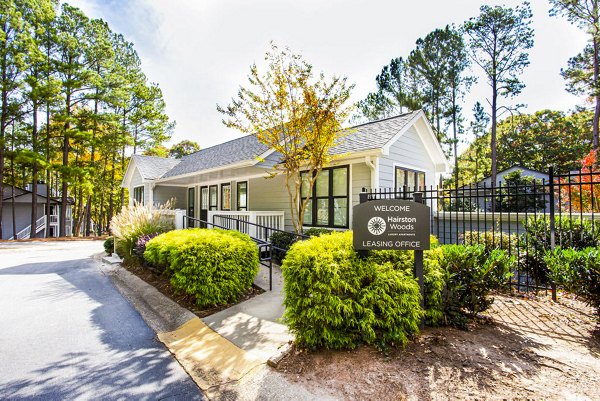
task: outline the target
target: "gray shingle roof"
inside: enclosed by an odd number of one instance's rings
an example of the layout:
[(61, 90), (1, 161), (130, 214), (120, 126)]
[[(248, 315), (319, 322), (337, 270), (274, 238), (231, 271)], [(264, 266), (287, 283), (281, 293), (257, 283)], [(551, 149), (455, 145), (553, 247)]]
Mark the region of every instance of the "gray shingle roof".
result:
[(261, 143), (252, 135), (249, 135), (207, 148), (183, 157), (180, 163), (163, 176), (163, 178), (172, 177), (218, 167), (224, 166), (243, 161), (253, 160), (258, 156), (264, 153), (268, 150), (267, 146)]
[(371, 122), (349, 128), (349, 133), (341, 138), (339, 144), (331, 149), (331, 154), (341, 154), (382, 148), (403, 128), (408, 124), (411, 119), (414, 118), (418, 111), (413, 111), (396, 116)]
[(151, 156), (133, 155), (131, 159), (135, 159), (136, 165), (143, 179), (152, 180), (162, 177), (167, 172), (180, 163), (180, 160), (160, 157)]
[[(240, 162), (253, 160), (268, 150), (267, 146), (261, 143), (253, 135), (249, 135), (207, 148), (183, 157), (180, 162), (175, 164), (168, 168), (167, 164), (158, 165), (157, 159), (161, 161), (178, 162), (171, 159), (153, 157), (133, 156), (138, 158), (151, 159), (142, 163), (149, 168), (153, 168), (155, 178), (168, 178), (229, 165)], [(341, 139), (340, 143), (331, 150), (331, 154), (342, 154), (381, 148), (391, 140), (419, 111), (414, 111), (397, 116), (376, 121), (349, 128), (350, 132)], [(152, 179), (149, 172), (147, 179)]]

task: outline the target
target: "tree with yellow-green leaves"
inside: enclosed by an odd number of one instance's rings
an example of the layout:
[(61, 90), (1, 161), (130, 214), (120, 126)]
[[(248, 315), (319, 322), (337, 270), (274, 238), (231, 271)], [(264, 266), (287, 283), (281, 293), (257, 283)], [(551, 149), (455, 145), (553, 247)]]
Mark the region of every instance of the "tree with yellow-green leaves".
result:
[[(223, 122), (226, 126), (237, 129), (245, 133), (255, 135), (258, 140), (281, 155), (280, 163), (275, 165), (273, 175), (280, 173), (284, 175), (288, 194), (291, 217), (296, 232), (301, 233), (304, 213), (311, 198), (302, 199), (300, 194), (302, 185), (311, 193), (320, 171), (335, 159), (329, 152), (342, 134), (342, 124), (348, 117), (353, 107), (346, 104), (354, 85), (348, 85), (346, 77), (333, 77), (329, 79), (322, 73), (315, 76), (312, 66), (299, 55), (293, 53), (287, 48), (282, 49), (271, 43), (271, 49), (265, 55), (267, 66), (266, 72), (261, 73), (255, 64), (251, 66), (248, 78), (249, 86), (240, 88), (236, 98), (226, 107), (217, 106), (218, 110), (226, 116)], [(306, 179), (302, 183), (301, 172)]]

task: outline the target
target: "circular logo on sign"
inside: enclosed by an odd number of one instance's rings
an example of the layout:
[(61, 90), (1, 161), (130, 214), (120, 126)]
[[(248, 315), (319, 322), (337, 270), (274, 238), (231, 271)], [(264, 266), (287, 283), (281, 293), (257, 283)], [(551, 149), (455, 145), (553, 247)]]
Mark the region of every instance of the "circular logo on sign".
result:
[(368, 231), (373, 235), (380, 235), (384, 233), (386, 229), (386, 224), (384, 219), (380, 217), (373, 217), (368, 221), (367, 226)]

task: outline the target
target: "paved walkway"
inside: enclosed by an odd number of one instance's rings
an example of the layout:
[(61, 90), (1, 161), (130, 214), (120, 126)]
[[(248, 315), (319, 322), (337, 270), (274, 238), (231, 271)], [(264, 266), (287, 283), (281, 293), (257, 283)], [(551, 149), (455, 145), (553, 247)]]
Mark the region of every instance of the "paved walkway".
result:
[(282, 324), (280, 320), (284, 312), (283, 278), (279, 266), (273, 266), (273, 290), (269, 292), (268, 268), (261, 266), (254, 283), (264, 289), (264, 293), (237, 305), (202, 319), (208, 326), (240, 348), (245, 350), (260, 359), (267, 360), (278, 353), (281, 348), (293, 340), (293, 336), (288, 331), (286, 326)]
[(76, 241), (70, 242), (44, 242), (0, 243), (0, 369), (0, 399), (20, 400), (25, 399), (45, 400), (128, 399), (174, 399), (191, 400), (203, 398), (199, 389), (177, 362), (156, 338), (154, 333), (131, 305), (115, 288), (109, 279), (100, 271), (98, 263), (88, 257), (103, 250), (101, 242)]

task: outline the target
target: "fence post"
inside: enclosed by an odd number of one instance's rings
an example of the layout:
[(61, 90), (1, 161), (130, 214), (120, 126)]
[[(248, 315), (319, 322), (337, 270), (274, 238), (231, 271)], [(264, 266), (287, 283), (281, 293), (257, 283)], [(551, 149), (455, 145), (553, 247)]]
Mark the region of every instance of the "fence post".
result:
[(359, 194), (359, 200), (360, 204), (364, 203), (368, 201), (368, 197), (369, 193), (367, 192), (362, 192), (360, 193)]
[[(554, 184), (554, 169), (551, 165), (548, 172), (549, 178), (550, 204), (550, 220), (549, 224), (550, 230), (550, 249), (553, 250), (555, 249), (555, 207)], [(555, 302), (557, 301), (556, 287), (556, 283), (552, 280), (551, 285), (552, 300)]]
[[(424, 251), (420, 250), (414, 250), (414, 275), (417, 279), (420, 291), (421, 296), (421, 300), (420, 305), (422, 310), (424, 310), (425, 306), (424, 276)], [(423, 203), (423, 192), (414, 192), (413, 195), (413, 201), (417, 203)], [(424, 327), (424, 318), (422, 318), (419, 326), (422, 330)]]

